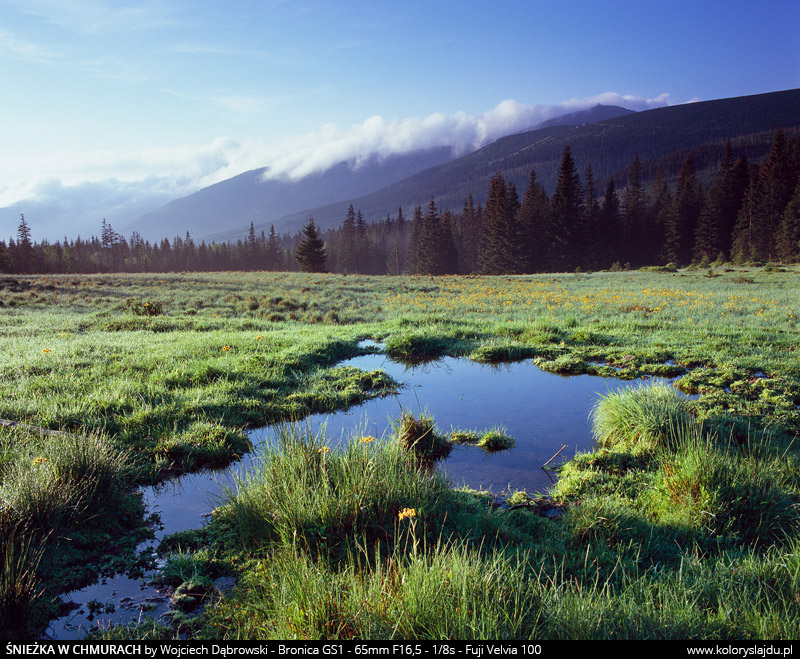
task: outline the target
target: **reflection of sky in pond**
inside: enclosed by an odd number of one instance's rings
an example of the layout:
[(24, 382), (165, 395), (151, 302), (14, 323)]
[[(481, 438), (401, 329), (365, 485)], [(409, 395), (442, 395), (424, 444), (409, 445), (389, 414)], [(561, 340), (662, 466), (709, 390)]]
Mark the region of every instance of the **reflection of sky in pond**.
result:
[[(325, 423), (327, 435), (332, 443), (355, 432), (376, 436), (389, 435), (392, 421), (397, 421), (403, 409), (415, 413), (426, 412), (432, 415), (439, 431), (446, 432), (453, 428), (482, 431), (501, 426), (517, 442), (514, 449), (491, 454), (474, 447), (457, 447), (441, 465), (454, 484), (500, 491), (509, 487), (544, 492), (551, 484), (551, 480), (541, 468), (563, 445), (567, 446), (554, 464), (593, 447), (589, 414), (599, 396), (622, 387), (640, 386), (639, 382), (615, 380), (586, 375), (564, 377), (544, 372), (529, 361), (510, 364), (486, 365), (463, 359), (447, 358), (415, 366), (404, 366), (377, 353), (344, 361), (341, 366), (356, 366), (364, 370), (382, 369), (404, 385), (398, 396), (374, 399), (344, 412), (314, 415), (304, 420), (315, 432)], [(270, 436), (271, 428), (251, 433), (252, 440), (257, 443)]]
[[(402, 410), (431, 413), (439, 430), (445, 433), (452, 428), (483, 431), (499, 426), (517, 441), (514, 449), (488, 454), (475, 447), (456, 447), (441, 465), (454, 484), (489, 489), (498, 493), (508, 488), (544, 492), (551, 484), (551, 478), (541, 468), (564, 444), (568, 444), (554, 465), (592, 447), (589, 412), (601, 394), (640, 383), (587, 376), (562, 377), (544, 372), (528, 361), (490, 366), (452, 357), (407, 368), (381, 354), (371, 354), (341, 362), (341, 366), (355, 366), (363, 370), (382, 369), (403, 385), (398, 395), (373, 400), (338, 413), (313, 415), (302, 422), (317, 432), (324, 423), (330, 445), (357, 432), (378, 437), (389, 436), (392, 421), (399, 419)], [(258, 449), (226, 470), (189, 474), (155, 487), (142, 488), (147, 509), (160, 515), (163, 528), (157, 532), (157, 539), (176, 532), (201, 527), (210, 511), (219, 504), (223, 486), (233, 486), (232, 474), (242, 474), (259, 462)], [(153, 587), (120, 574), (104, 584), (97, 584), (71, 594), (72, 600), (83, 604), (82, 609), (53, 622), (47, 633), (54, 639), (83, 639), (87, 629), (100, 625), (137, 620), (140, 606), (160, 596)], [(85, 604), (93, 599), (115, 603), (116, 611), (89, 621)], [(256, 445), (269, 439), (275, 432), (270, 427), (251, 432), (251, 439)], [(162, 597), (158, 602), (158, 614), (166, 610), (167, 603)]]

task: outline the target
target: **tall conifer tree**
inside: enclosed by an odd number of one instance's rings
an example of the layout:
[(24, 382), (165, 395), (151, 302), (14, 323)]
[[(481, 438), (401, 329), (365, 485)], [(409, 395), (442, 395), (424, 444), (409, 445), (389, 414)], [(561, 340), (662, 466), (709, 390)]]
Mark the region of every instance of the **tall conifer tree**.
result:
[(643, 256), (649, 211), (649, 201), (646, 193), (641, 184), (641, 168), (638, 155), (636, 155), (628, 172), (627, 184), (624, 193), (621, 211), (621, 229), (619, 233), (621, 258), (627, 263), (638, 265), (642, 264), (645, 260)]
[(778, 257), (784, 261), (797, 261), (800, 257), (800, 175), (793, 196), (785, 208), (784, 215), (778, 234), (776, 248)]
[(571, 270), (582, 262), (582, 249), (584, 231), (583, 218), (583, 204), (580, 179), (568, 144), (564, 149), (558, 171), (556, 186), (551, 199), (551, 221), (552, 265), (555, 270)]
[(620, 211), (620, 203), (614, 179), (612, 177), (608, 183), (600, 207), (600, 217), (601, 237), (599, 245), (602, 252), (601, 265), (609, 266), (620, 259), (621, 234)]
[(502, 174), (498, 172), (491, 178), (489, 194), (483, 213), (483, 228), (479, 250), (479, 263), (483, 274), (507, 274), (517, 272), (519, 267), (517, 256), (519, 231), (517, 230), (516, 215), (518, 200), (515, 189), (509, 189)]
[(527, 189), (518, 213), (519, 251), (520, 271), (525, 272), (540, 272), (547, 270), (550, 234), (549, 200), (545, 189), (537, 180), (535, 170), (531, 170)]
[(313, 218), (310, 218), (302, 230), (302, 237), (300, 242), (295, 249), (295, 258), (302, 272), (325, 272), (327, 259), (326, 248), (315, 225)]

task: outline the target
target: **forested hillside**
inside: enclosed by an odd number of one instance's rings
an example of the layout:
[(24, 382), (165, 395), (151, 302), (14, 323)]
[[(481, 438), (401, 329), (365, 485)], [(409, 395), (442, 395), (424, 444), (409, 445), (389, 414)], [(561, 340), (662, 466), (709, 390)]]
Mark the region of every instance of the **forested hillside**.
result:
[(460, 212), (442, 211), (433, 196), (425, 207), (416, 205), (408, 218), (401, 207), (394, 216), (367, 223), (362, 212), (350, 205), (340, 227), (321, 232), (311, 218), (301, 234), (279, 236), (272, 226), (268, 234), (257, 233), (252, 223), (246, 240), (198, 245), (189, 235), (152, 244), (135, 234), (128, 241), (103, 220), (101, 238), (34, 244), (25, 217), (21, 217), (16, 238), (0, 243), (0, 271), (9, 273), (210, 270), (301, 270), (375, 274), (508, 274), (702, 263), (731, 260), (739, 262), (776, 260), (795, 261), (800, 257), (800, 135), (789, 138), (780, 127), (774, 133), (768, 155), (759, 165), (743, 155), (735, 158), (732, 142), (728, 141), (709, 186), (702, 185), (692, 151), (685, 155), (674, 188), (658, 168), (652, 185), (644, 186), (640, 161), (636, 156), (626, 171), (624, 187), (618, 188), (612, 177), (601, 190), (589, 165), (581, 177), (570, 145), (565, 146), (555, 173), (556, 185), (551, 195), (539, 181), (539, 172), (531, 170), (523, 193), (499, 170), (491, 178), (485, 204), (473, 201), (481, 192), (468, 193)]
[[(287, 216), (282, 226), (299, 226), (311, 215), (322, 228), (339, 226), (350, 204), (361, 209), (366, 218), (377, 219), (396, 212), (398, 207), (411, 208), (434, 197), (440, 209), (459, 210), (469, 194), (474, 194), (476, 203), (485, 199), (491, 177), (501, 170), (507, 181), (524, 191), (532, 168), (536, 170), (539, 181), (549, 193), (553, 192), (557, 179), (557, 169), (565, 146), (570, 145), (577, 169), (582, 175), (591, 164), (595, 180), (603, 189), (612, 175), (618, 185), (625, 185), (624, 176), (634, 157), (638, 156), (643, 184), (652, 182), (659, 165), (670, 183), (674, 185), (688, 150), (694, 153), (699, 179), (708, 185), (730, 139), (734, 158), (744, 155), (751, 161), (761, 161), (769, 151), (774, 130), (781, 126), (787, 133), (800, 127), (800, 89), (780, 92), (659, 108), (579, 126), (554, 126), (506, 137), (461, 158), (421, 172), (369, 195), (322, 206)], [(269, 230), (255, 221), (256, 230)], [(238, 234), (220, 237), (236, 239)]]

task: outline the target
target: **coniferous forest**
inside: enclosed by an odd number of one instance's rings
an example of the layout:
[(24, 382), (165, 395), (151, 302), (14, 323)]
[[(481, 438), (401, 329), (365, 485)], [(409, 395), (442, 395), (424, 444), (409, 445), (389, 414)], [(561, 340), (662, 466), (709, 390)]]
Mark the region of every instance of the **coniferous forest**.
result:
[(800, 259), (800, 137), (789, 139), (777, 128), (768, 156), (760, 163), (749, 162), (745, 155), (734, 159), (729, 141), (711, 184), (703, 188), (691, 152), (687, 153), (674, 187), (660, 171), (645, 185), (638, 156), (630, 164), (624, 181), (607, 180), (599, 189), (589, 165), (583, 173), (577, 170), (570, 146), (564, 147), (552, 195), (539, 183), (537, 171), (531, 171), (526, 190), (520, 191), (498, 171), (488, 183), (488, 192), (475, 190), (457, 212), (439, 209), (434, 199), (409, 211), (399, 208), (396, 215), (368, 222), (351, 204), (339, 228), (320, 231), (311, 218), (297, 235), (256, 232), (252, 223), (247, 237), (233, 242), (196, 242), (189, 233), (150, 243), (135, 232), (127, 239), (103, 219), (99, 237), (34, 242), (26, 219), (21, 215), (16, 235), (0, 242), (0, 271), (8, 274), (260, 270), (382, 274), (509, 274), (728, 262), (796, 261)]

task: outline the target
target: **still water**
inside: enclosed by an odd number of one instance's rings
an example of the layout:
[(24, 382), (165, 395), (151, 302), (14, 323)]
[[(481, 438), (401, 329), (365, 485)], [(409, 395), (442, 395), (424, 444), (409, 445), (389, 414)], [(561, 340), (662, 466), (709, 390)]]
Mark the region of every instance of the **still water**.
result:
[[(529, 361), (491, 366), (449, 357), (432, 362), (410, 366), (393, 361), (382, 354), (368, 354), (342, 362), (340, 366), (354, 366), (366, 371), (381, 369), (402, 384), (399, 394), (376, 399), (337, 413), (313, 415), (302, 422), (316, 433), (324, 428), (330, 447), (354, 434), (389, 437), (392, 423), (405, 411), (432, 415), (439, 430), (445, 433), (453, 428), (482, 431), (499, 427), (516, 440), (515, 448), (491, 454), (473, 446), (456, 447), (438, 467), (456, 486), (489, 489), (498, 494), (511, 489), (545, 493), (554, 477), (540, 467), (567, 444), (551, 467), (593, 447), (589, 413), (601, 395), (623, 388), (640, 386), (640, 381), (624, 381), (585, 375), (564, 377), (544, 372)], [(224, 471), (194, 473), (142, 491), (148, 513), (158, 512), (163, 528), (157, 531), (154, 544), (166, 535), (202, 526), (226, 486), (233, 486), (235, 475), (241, 475), (258, 464), (258, 446), (273, 439), (277, 430), (267, 426), (249, 434), (256, 450)], [(71, 594), (68, 598), (82, 605), (69, 615), (52, 622), (47, 635), (55, 639), (81, 639), (89, 628), (137, 620), (142, 615), (158, 616), (168, 610), (168, 599), (143, 580), (136, 580), (120, 575)], [(89, 618), (86, 604), (93, 600), (114, 605), (114, 611)]]

